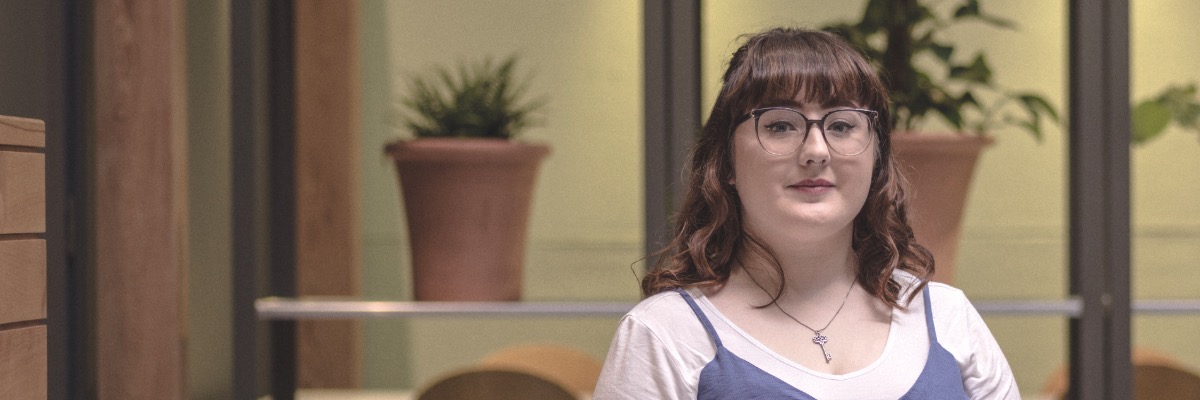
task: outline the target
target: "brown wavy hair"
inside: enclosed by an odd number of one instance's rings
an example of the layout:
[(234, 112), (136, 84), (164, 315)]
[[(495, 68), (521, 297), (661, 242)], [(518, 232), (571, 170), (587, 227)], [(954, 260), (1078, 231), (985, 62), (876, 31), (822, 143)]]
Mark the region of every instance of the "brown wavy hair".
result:
[[(934, 261), (930, 252), (915, 242), (906, 214), (906, 182), (892, 157), (889, 136), (890, 118), (888, 93), (875, 69), (858, 50), (841, 38), (831, 33), (791, 28), (776, 28), (746, 37), (743, 45), (734, 52), (722, 80), (722, 86), (708, 118), (692, 151), (689, 162), (689, 186), (681, 209), (675, 216), (674, 238), (658, 254), (657, 265), (641, 280), (643, 295), (647, 296), (674, 288), (706, 287), (722, 284), (729, 278), (733, 267), (744, 255), (766, 260), (782, 277), (783, 269), (770, 249), (742, 227), (742, 206), (733, 185), (732, 139), (735, 119), (764, 104), (797, 98), (822, 104), (848, 103), (876, 111), (880, 114), (874, 125), (877, 141), (877, 158), (873, 169), (870, 191), (863, 207), (853, 221), (852, 248), (859, 263), (857, 279), (867, 291), (892, 307), (899, 307), (900, 284), (890, 278), (896, 269), (908, 271), (919, 279), (914, 295), (927, 283), (934, 270)], [(783, 292), (785, 280), (780, 278), (774, 300)]]

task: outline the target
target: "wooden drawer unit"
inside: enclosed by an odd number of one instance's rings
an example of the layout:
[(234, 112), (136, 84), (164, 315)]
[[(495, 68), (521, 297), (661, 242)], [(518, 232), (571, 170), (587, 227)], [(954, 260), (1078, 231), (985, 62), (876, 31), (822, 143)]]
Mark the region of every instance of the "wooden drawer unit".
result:
[(46, 291), (45, 192), (45, 139), (43, 122), (29, 119), (0, 116), (0, 399), (30, 399), (41, 400), (47, 398)]

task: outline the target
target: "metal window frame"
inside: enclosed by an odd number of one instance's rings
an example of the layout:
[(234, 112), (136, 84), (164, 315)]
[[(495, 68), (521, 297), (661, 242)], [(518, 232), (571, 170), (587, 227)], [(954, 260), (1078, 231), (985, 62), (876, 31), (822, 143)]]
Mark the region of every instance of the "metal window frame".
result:
[(295, 296), (294, 240), (294, 179), (293, 175), (294, 117), (293, 1), (273, 0), (267, 2), (231, 1), (231, 62), (232, 200), (233, 349), (234, 364), (232, 369), (234, 398), (252, 400), (268, 392), (277, 400), (294, 399), (296, 386), (296, 320), (280, 320), (262, 324), (254, 307), (256, 298), (272, 295)]
[(1129, 5), (1127, 0), (1071, 0), (1068, 9), (1069, 27), (1069, 257), (1070, 293), (1083, 302), (1082, 316), (1070, 320), (1070, 399), (1127, 399), (1132, 397), (1130, 274), (1130, 139), (1131, 133), (1129, 95)]
[(669, 240), (670, 215), (683, 201), (684, 178), (681, 174), (700, 122), (701, 108), (701, 47), (701, 0), (647, 0), (643, 2), (644, 62), (644, 176), (645, 249), (648, 263), (653, 263), (653, 252)]

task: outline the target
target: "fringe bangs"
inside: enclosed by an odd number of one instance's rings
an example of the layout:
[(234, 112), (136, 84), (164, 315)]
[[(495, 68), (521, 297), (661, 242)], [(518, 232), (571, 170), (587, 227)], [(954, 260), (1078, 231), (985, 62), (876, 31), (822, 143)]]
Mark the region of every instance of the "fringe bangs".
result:
[(879, 110), (886, 108), (886, 100), (878, 96), (879, 89), (872, 86), (873, 71), (865, 70), (870, 65), (859, 65), (849, 58), (835, 56), (846, 49), (837, 49), (828, 41), (797, 37), (778, 37), (751, 44), (746, 51), (752, 54), (757, 53), (757, 57), (747, 57), (740, 67), (730, 71), (726, 85), (737, 89), (731, 93), (724, 93), (731, 101), (733, 114), (729, 118), (735, 118), (757, 107), (820, 101), (823, 106), (851, 104), (861, 107)]

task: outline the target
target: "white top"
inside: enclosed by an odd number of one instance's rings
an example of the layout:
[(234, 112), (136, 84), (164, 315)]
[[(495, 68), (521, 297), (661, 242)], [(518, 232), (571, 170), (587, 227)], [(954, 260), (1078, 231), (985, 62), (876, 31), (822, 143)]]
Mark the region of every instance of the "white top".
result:
[[(679, 293), (669, 291), (654, 295), (642, 301), (623, 317), (613, 340), (593, 399), (696, 399), (700, 372), (715, 356), (716, 348), (697, 317)], [(877, 360), (863, 369), (842, 375), (833, 375), (812, 370), (779, 355), (742, 330), (724, 315), (698, 290), (689, 290), (692, 296), (711, 322), (725, 347), (734, 354), (772, 375), (818, 399), (897, 399), (907, 392), (916, 380), (925, 363), (930, 343), (924, 315), (924, 297), (916, 295), (906, 309), (893, 309), (889, 335), (883, 352)], [(937, 282), (929, 284), (934, 324), (939, 344), (954, 356), (962, 371), (964, 387), (972, 399), (1021, 399), (1010, 368), (998, 345), (979, 314), (960, 290)], [(915, 281), (908, 273), (899, 272), (894, 277), (899, 283)]]

